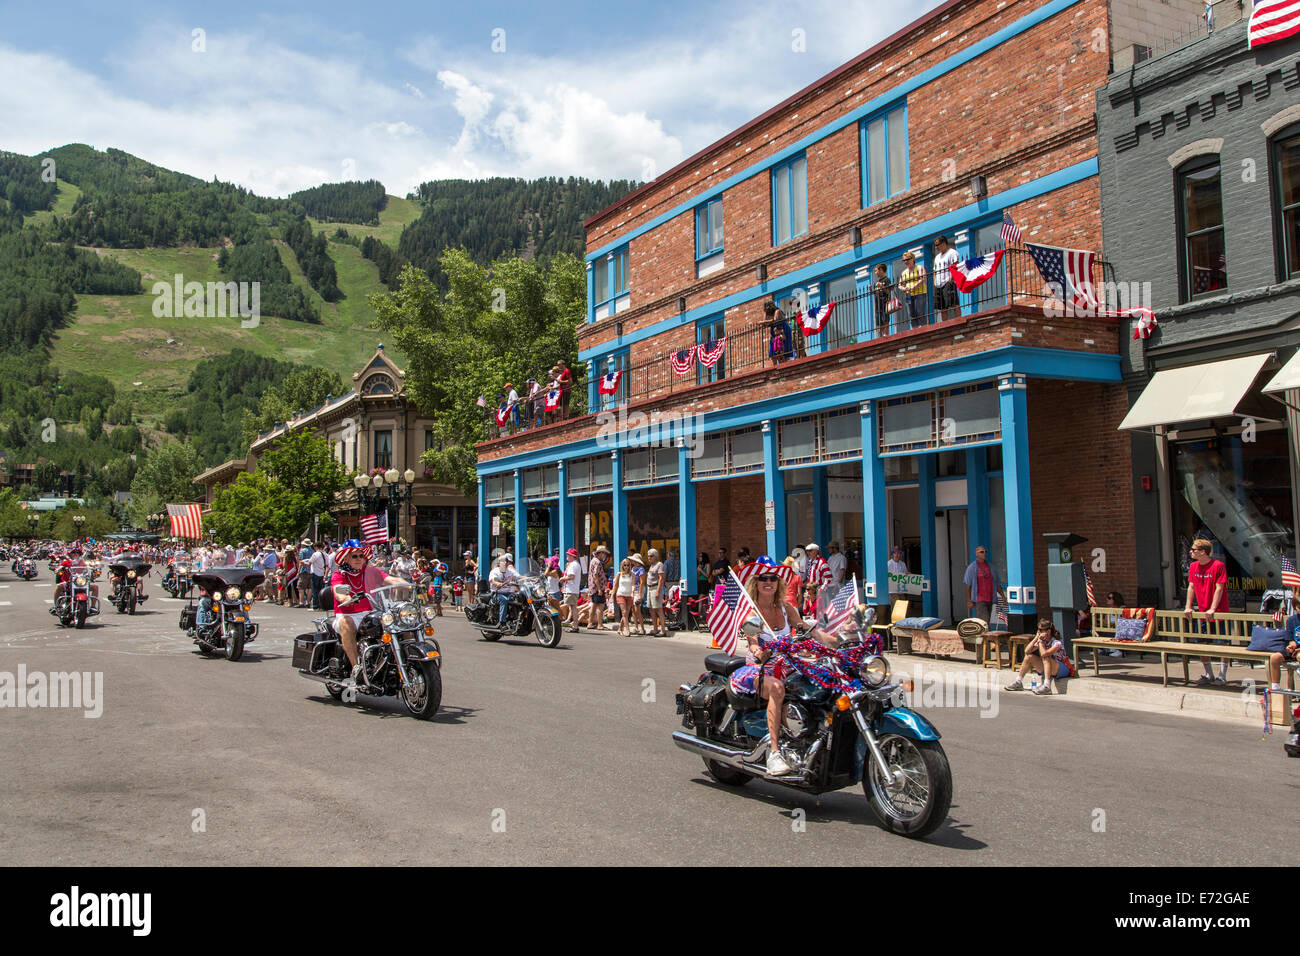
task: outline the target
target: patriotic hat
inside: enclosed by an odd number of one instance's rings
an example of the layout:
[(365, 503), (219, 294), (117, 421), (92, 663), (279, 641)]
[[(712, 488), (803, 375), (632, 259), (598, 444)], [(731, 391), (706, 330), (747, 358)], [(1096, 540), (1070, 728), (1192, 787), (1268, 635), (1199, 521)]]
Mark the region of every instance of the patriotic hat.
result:
[(760, 574), (776, 574), (781, 582), (786, 585), (793, 583), (797, 575), (795, 570), (785, 565), (775, 563), (769, 556), (763, 555), (751, 562), (740, 567), (735, 573), (737, 578), (742, 585), (748, 585), (749, 581)]
[(372, 557), (373, 549), (369, 546), (365, 546), (356, 539), (347, 539), (336, 553), (335, 560), (337, 564), (343, 564), (352, 557), (359, 554), (368, 561)]

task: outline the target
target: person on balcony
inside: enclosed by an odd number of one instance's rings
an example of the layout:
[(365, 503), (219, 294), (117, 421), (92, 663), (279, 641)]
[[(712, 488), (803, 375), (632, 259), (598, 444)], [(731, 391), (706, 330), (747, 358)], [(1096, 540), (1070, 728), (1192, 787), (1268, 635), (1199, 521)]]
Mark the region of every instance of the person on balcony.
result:
[(544, 391), (542, 385), (533, 378), (527, 379), (528, 393), (527, 415), (530, 426), (541, 427), (544, 423)]
[(557, 363), (557, 384), (561, 391), (561, 398), (560, 419), (568, 418), (573, 380), (573, 374), (568, 368), (566, 362), (562, 360)]
[[(888, 266), (884, 263), (878, 263), (875, 268), (872, 286), (872, 293), (874, 300), (874, 310), (875, 334), (887, 334), (893, 313), (897, 311), (897, 300), (893, 297), (894, 285), (888, 274)], [(895, 304), (891, 309), (891, 302)]]
[(908, 251), (902, 257), (904, 268), (898, 280), (898, 285), (904, 292), (906, 299), (906, 309), (911, 329), (926, 324), (927, 310), (927, 282), (925, 266), (917, 262), (914, 252)]
[(778, 365), (794, 357), (793, 333), (791, 327), (782, 310), (778, 308), (774, 302), (770, 300), (764, 303), (765, 318), (769, 327), (769, 356), (774, 364)]
[(934, 309), (939, 321), (954, 318), (959, 314), (959, 293), (950, 271), (950, 266), (958, 264), (959, 258), (957, 251), (951, 248), (945, 236), (939, 236), (934, 243), (935, 255), (933, 262), (934, 274)]

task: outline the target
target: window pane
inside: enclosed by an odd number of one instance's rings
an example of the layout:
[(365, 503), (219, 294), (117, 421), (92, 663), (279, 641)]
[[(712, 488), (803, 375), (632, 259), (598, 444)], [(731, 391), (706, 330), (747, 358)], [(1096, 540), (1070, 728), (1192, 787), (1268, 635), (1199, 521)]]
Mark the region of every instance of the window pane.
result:
[(827, 455), (848, 454), (859, 454), (862, 449), (862, 424), (860, 414), (854, 411), (846, 414), (828, 416), (825, 421), (825, 440)]
[(590, 485), (590, 459), (581, 459), (567, 463), (567, 474), (568, 490), (572, 492), (586, 490)]
[(904, 191), (907, 187), (907, 132), (905, 122), (905, 111), (900, 108), (888, 115), (889, 149), (889, 190), (891, 195)]
[(1285, 275), (1289, 277), (1300, 273), (1300, 135), (1278, 144), (1278, 178), (1282, 210), (1281, 239), (1284, 256)]
[(598, 303), (607, 300), (610, 296), (609, 292), (607, 262), (603, 258), (596, 261), (593, 268), (594, 278), (594, 301)]
[(696, 210), (697, 258), (702, 256), (710, 249), (708, 230), (708, 207), (704, 207)]
[(816, 420), (810, 417), (805, 419), (788, 421), (780, 424), (779, 439), (780, 439), (779, 454), (782, 462), (790, 462), (813, 458), (815, 454)]
[(1188, 239), (1187, 252), (1188, 263), (1192, 284), (1192, 295), (1199, 295), (1227, 288), (1226, 261), (1224, 251), (1224, 234), (1222, 229), (1217, 229)]
[(737, 471), (753, 468), (761, 468), (763, 463), (763, 442), (761, 429), (753, 429), (748, 431), (733, 433), (731, 437), (731, 454), (733, 470)]
[(870, 202), (876, 202), (887, 197), (884, 129), (883, 120), (876, 120), (868, 125), (868, 160), (870, 195)]
[(799, 235), (808, 232), (808, 217), (806, 167), (806, 159), (799, 159), (792, 166), (793, 235)]
[(775, 204), (774, 217), (776, 225), (776, 242), (783, 242), (790, 238), (790, 181), (788, 168), (780, 168), (775, 173), (775, 193), (774, 200)]
[(675, 479), (679, 477), (678, 458), (678, 450), (674, 447), (656, 449), (655, 454), (655, 462), (656, 480), (662, 481)]
[(950, 428), (947, 420), (951, 420), (950, 438), (960, 438), (979, 435), (1000, 433), (1001, 426), (999, 394), (996, 389), (989, 388), (947, 395), (944, 403), (945, 431)]
[(624, 456), (624, 484), (637, 483), (643, 483), (649, 480), (650, 452), (646, 450), (628, 450)]
[(702, 443), (701, 454), (693, 461), (693, 474), (702, 475), (721, 473), (725, 463), (725, 435), (713, 435), (705, 438)]
[(933, 408), (929, 401), (918, 401), (885, 406), (881, 409), (882, 419), (882, 444), (887, 445), (904, 445), (929, 442), (933, 436)]
[(709, 206), (711, 225), (711, 238), (712, 248), (718, 249), (723, 247), (723, 207), (720, 199)]
[(628, 288), (628, 252), (626, 249), (616, 255), (615, 259), (617, 270), (615, 292), (625, 292)]
[(1220, 169), (1217, 164), (1212, 167), (1188, 173), (1184, 177), (1185, 229), (1190, 234), (1206, 229), (1221, 226), (1223, 222), (1220, 186)]
[(524, 484), (524, 491), (525, 497), (541, 496), (542, 492), (542, 477), (540, 468), (534, 468), (532, 469), (526, 469), (523, 474)]
[(612, 462), (609, 456), (601, 455), (592, 459), (592, 474), (591, 487), (600, 489), (612, 487)]

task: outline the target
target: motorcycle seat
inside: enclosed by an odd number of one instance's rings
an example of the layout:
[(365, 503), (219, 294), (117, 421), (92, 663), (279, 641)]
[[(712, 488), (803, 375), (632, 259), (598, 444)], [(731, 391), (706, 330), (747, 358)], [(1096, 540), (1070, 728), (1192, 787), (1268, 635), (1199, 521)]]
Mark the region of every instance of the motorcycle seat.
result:
[(737, 669), (745, 664), (746, 658), (741, 656), (733, 656), (721, 653), (706, 655), (705, 665), (707, 671), (724, 677), (728, 676)]
[(766, 702), (756, 694), (740, 694), (735, 692), (728, 681), (725, 690), (725, 694), (729, 704), (737, 714), (743, 714), (766, 707)]

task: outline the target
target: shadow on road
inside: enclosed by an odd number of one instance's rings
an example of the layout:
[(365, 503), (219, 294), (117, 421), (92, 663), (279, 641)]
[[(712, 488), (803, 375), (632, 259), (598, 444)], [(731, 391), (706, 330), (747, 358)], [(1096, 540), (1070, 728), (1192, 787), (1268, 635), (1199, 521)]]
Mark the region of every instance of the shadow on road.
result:
[[(378, 698), (361, 695), (354, 702), (336, 701), (331, 695), (308, 695), (308, 699), (339, 708), (353, 709), (365, 716), (383, 719), (390, 718), (399, 718), (415, 720), (406, 710), (403, 704), (395, 698), (384, 697)], [(436, 714), (426, 722), (432, 724), (463, 725), (478, 712), (478, 708), (466, 708), (442, 704)]]

